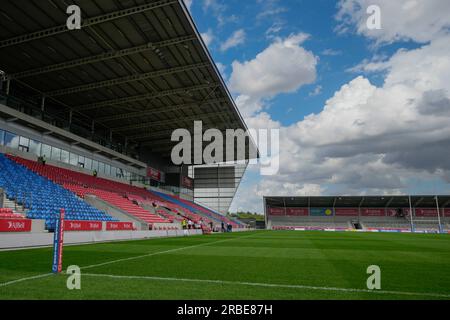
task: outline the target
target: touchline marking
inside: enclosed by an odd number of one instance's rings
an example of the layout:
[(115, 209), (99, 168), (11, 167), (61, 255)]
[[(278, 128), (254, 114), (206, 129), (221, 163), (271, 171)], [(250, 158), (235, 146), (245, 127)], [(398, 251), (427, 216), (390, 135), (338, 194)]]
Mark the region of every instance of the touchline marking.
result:
[(45, 273), (47, 274), (43, 274), (29, 277), (23, 278), (18, 279), (3, 283), (0, 283), (0, 287), (8, 286), (9, 285), (26, 281), (31, 280), (42, 278), (52, 275), (52, 273)]
[(220, 243), (234, 240), (238, 239), (247, 238), (257, 235), (255, 234), (251, 234), (253, 235), (246, 236), (242, 236), (229, 239), (221, 240), (189, 246), (171, 249), (168, 250), (155, 252), (143, 255), (120, 259), (110, 261), (98, 264), (91, 265), (82, 267), (79, 269), (88, 269), (102, 266), (116, 263), (121, 262), (139, 259), (156, 255), (168, 253), (175, 252), (187, 249), (205, 246), (212, 244)]
[[(261, 233), (257, 233), (247, 236), (241, 236), (229, 239), (220, 240), (201, 244), (183, 247), (162, 251), (152, 253), (144, 255), (121, 259), (110, 261), (103, 263), (82, 267), (79, 269), (87, 269), (96, 267), (115, 263), (119, 262), (132, 260), (166, 253), (174, 252), (186, 249), (204, 246), (211, 244), (219, 243), (233, 240), (237, 239), (248, 238), (259, 234)], [(52, 275), (52, 273), (45, 273), (47, 274), (42, 274), (34, 276), (22, 278), (10, 281), (4, 283), (0, 283), (0, 287), (4, 287), (10, 285), (26, 281), (33, 280), (46, 277)]]
[(299, 285), (273, 284), (267, 283), (242, 282), (238, 281), (217, 280), (199, 279), (177, 278), (142, 276), (128, 276), (104, 274), (99, 274), (83, 273), (82, 276), (95, 277), (99, 277), (115, 279), (145, 280), (168, 281), (189, 282), (204, 283), (217, 284), (238, 285), (258, 287), (285, 288), (327, 291), (348, 292), (363, 293), (384, 294), (401, 295), (414, 296), (423, 296), (445, 298), (450, 298), (450, 294), (428, 293), (398, 291), (380, 290), (374, 290), (350, 288), (326, 287)]

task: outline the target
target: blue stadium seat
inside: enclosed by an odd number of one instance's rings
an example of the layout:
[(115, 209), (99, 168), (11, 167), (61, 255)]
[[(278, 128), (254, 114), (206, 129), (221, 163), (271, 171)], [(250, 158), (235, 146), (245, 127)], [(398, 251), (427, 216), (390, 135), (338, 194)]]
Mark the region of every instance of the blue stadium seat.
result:
[(4, 189), (8, 199), (13, 200), (17, 200), (18, 204), (23, 204), (27, 211), (27, 217), (31, 219), (45, 219), (45, 224), (47, 229), (53, 229), (61, 208), (65, 208), (66, 220), (84, 220), (107, 221), (119, 221), (107, 214), (91, 206), (87, 203), (77, 197), (71, 192), (15, 162), (4, 155), (0, 153), (0, 187)]

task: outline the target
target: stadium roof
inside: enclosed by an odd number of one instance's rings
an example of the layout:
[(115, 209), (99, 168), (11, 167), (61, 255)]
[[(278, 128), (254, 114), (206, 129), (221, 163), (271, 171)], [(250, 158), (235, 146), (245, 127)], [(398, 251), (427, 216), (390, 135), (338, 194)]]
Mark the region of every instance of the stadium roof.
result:
[[(409, 195), (400, 195), (398, 196), (330, 196), (296, 197), (264, 197), (266, 206), (275, 207), (336, 207), (347, 208), (363, 207), (394, 208), (409, 207)], [(413, 207), (432, 208), (436, 207), (436, 196), (415, 195), (411, 197), (411, 203)], [(437, 197), (440, 208), (450, 206), (450, 195), (441, 195)]]
[(68, 4), (63, 0), (20, 1), (14, 0), (3, 0), (0, 10), (0, 69), (6, 72), (0, 77), (29, 89), (41, 103), (46, 112), (97, 128), (101, 128), (113, 135), (152, 150), (164, 156), (170, 155), (171, 147), (170, 137), (173, 129), (180, 128), (192, 129), (194, 120), (203, 120), (203, 130), (210, 128), (227, 129), (247, 128), (237, 108), (190, 15), (182, 0), (141, 0), (127, 1), (105, 0), (71, 1), (82, 9), (82, 26), (80, 30), (69, 30), (66, 26)]

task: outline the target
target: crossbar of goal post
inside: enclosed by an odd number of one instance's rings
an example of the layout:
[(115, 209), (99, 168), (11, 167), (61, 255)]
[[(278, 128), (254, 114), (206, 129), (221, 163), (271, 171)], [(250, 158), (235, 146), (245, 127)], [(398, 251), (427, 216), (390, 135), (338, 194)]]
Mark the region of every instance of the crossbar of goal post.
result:
[(438, 197), (436, 194), (435, 198), (437, 210), (438, 221), (439, 229), (438, 228), (439, 232), (439, 233), (443, 233), (442, 224), (441, 226), (440, 211), (438, 199)]
[(410, 218), (411, 230), (412, 233), (415, 232), (415, 228), (413, 220), (413, 214), (412, 205), (411, 196), (409, 196), (409, 200), (410, 214), (409, 213)]

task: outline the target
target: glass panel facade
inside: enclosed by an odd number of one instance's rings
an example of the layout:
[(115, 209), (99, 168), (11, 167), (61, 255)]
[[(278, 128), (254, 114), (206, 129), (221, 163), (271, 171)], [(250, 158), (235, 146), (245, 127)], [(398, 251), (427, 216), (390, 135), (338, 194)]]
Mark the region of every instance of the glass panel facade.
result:
[(86, 157), (85, 160), (85, 169), (91, 170), (92, 166), (92, 159)]
[(40, 156), (41, 154), (41, 143), (38, 141), (34, 140), (30, 140), (29, 151), (31, 153), (35, 154), (36, 156)]
[(60, 161), (61, 157), (61, 149), (54, 147), (52, 147), (51, 150), (51, 159), (53, 160)]
[(68, 163), (69, 163), (69, 152), (65, 150), (61, 150), (61, 162)]
[(24, 147), (28, 148), (29, 146), (30, 139), (20, 136), (19, 141), (19, 145)]
[(4, 140), (4, 145), (9, 147), (12, 148), (17, 149), (19, 144), (19, 136), (16, 135), (6, 131), (5, 133)]
[(41, 151), (41, 156), (42, 156), (46, 155), (44, 156), (48, 159), (50, 159), (51, 153), (51, 146), (44, 144), (42, 144)]
[(138, 174), (128, 172), (128, 171), (112, 166), (109, 164), (79, 155), (60, 148), (51, 146), (30, 138), (22, 136), (0, 129), (0, 145), (4, 145), (14, 149), (17, 149), (24, 152), (28, 152), (38, 156), (44, 156), (48, 159), (51, 159), (55, 161), (60, 161), (75, 166), (82, 167), (89, 170), (96, 170), (100, 173), (115, 177), (131, 179), (138, 181), (144, 181), (145, 177)]
[(189, 168), (189, 175), (195, 179), (194, 200), (202, 204), (223, 214), (227, 213), (241, 179), (245, 172), (248, 163), (243, 163), (241, 164), (235, 164), (231, 165), (227, 164), (221, 164), (214, 166), (197, 166)]
[(70, 153), (70, 158), (69, 163), (74, 166), (77, 166), (78, 164), (78, 155), (73, 153)]
[(81, 156), (79, 156), (78, 161), (78, 166), (84, 168), (85, 164), (85, 157)]
[(104, 173), (105, 164), (103, 162), (99, 162), (99, 166), (98, 171), (100, 173)]

